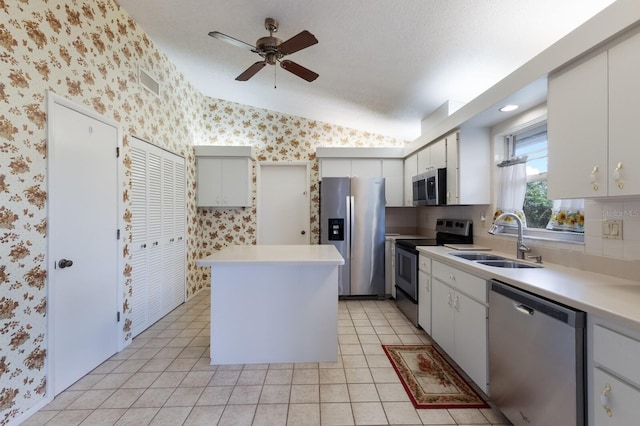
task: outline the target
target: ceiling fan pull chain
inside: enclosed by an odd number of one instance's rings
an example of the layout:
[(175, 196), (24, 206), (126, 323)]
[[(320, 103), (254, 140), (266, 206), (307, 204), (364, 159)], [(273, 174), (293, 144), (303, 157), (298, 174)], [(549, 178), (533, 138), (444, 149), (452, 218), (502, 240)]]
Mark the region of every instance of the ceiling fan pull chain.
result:
[(276, 77), (277, 71), (277, 66), (274, 66), (274, 90), (277, 89), (277, 75)]

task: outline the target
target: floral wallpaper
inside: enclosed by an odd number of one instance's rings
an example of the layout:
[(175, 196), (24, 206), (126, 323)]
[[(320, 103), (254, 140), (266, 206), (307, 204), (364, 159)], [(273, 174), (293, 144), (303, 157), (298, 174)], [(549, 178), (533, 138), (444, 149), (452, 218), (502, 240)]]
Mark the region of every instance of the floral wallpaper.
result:
[[(138, 26), (114, 0), (0, 0), (0, 181), (0, 424), (7, 424), (45, 399), (47, 380), (47, 170), (47, 119), (46, 92), (50, 91), (120, 122), (124, 134), (122, 161), (125, 177), (122, 188), (125, 226), (123, 233), (123, 333), (125, 344), (131, 340), (131, 267), (129, 251), (131, 212), (128, 197), (130, 186), (130, 166), (129, 139), (134, 135), (185, 157), (187, 165), (187, 294), (191, 296), (209, 284), (208, 271), (195, 266), (196, 259), (225, 245), (255, 243), (255, 207), (242, 210), (200, 210), (195, 207), (195, 160), (192, 146), (195, 142), (213, 144), (255, 144), (259, 160), (275, 161), (307, 160), (312, 162), (312, 220), (317, 224), (317, 163), (314, 156), (315, 146), (397, 146), (405, 142), (341, 127), (204, 97), (184, 77)], [(159, 98), (137, 84), (140, 67), (159, 80), (161, 88)], [(317, 225), (312, 239), (317, 240)]]
[[(112, 0), (0, 0), (0, 157), (0, 424), (6, 424), (42, 400), (46, 391), (47, 341), (47, 178), (46, 165), (47, 143), (47, 117), (46, 94), (48, 90), (118, 121), (123, 129), (123, 166), (127, 175), (129, 162), (128, 135), (135, 135), (185, 157), (188, 165), (188, 188), (194, 187), (193, 142), (200, 131), (203, 97), (176, 69), (130, 17)], [(131, 289), (128, 249), (130, 212), (127, 193), (130, 181), (125, 177), (123, 191), (123, 205), (125, 210), (124, 253), (123, 335), (129, 340), (131, 323), (128, 305)], [(138, 70), (140, 66), (156, 77), (162, 86), (159, 98), (138, 85)], [(207, 283), (196, 277), (194, 250), (190, 239), (188, 252), (189, 288), (190, 295)], [(197, 224), (194, 197), (190, 190), (187, 203), (189, 234), (196, 234)]]

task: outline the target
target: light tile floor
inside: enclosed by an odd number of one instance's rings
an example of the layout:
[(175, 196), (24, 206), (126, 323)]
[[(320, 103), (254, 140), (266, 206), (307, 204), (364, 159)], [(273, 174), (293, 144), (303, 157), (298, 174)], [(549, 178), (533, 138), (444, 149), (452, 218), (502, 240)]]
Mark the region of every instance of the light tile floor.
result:
[(210, 294), (206, 289), (175, 310), (135, 338), (127, 348), (112, 357), (59, 395), (49, 404), (26, 421), (25, 425), (240, 425), (392, 425), (409, 424), (442, 425), (469, 425), (510, 424), (498, 411), (490, 409), (415, 410), (382, 348), (380, 344), (418, 344), (432, 342), (427, 334), (411, 325), (397, 309), (393, 300), (339, 301), (339, 360), (333, 363), (234, 365), (209, 366), (209, 322)]

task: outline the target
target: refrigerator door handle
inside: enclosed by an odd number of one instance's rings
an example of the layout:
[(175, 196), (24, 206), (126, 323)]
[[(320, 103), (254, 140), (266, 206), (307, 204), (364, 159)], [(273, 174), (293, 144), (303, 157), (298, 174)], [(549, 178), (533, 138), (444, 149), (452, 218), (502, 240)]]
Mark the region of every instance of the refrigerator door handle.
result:
[(348, 238), (347, 251), (349, 258), (352, 258), (352, 251), (354, 232), (355, 215), (354, 196), (347, 196), (347, 209), (348, 209), (347, 213), (349, 225), (348, 234)]

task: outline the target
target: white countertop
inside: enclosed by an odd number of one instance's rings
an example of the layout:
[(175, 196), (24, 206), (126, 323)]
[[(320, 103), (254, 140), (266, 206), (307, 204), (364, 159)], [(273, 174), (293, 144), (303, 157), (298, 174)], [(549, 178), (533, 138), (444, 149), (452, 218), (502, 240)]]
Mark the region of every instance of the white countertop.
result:
[[(526, 268), (520, 269), (502, 268), (483, 265), (476, 262), (459, 258), (452, 255), (462, 253), (446, 247), (438, 246), (430, 247), (417, 247), (419, 251), (438, 261), (445, 263), (485, 279), (496, 279), (547, 298), (618, 323), (618, 324), (640, 330), (640, 281), (626, 280), (596, 273), (588, 272), (555, 264), (542, 263), (543, 268)], [(490, 252), (514, 260), (513, 255), (492, 251)]]
[(234, 245), (222, 249), (203, 259), (197, 260), (197, 266), (212, 266), (222, 264), (248, 263), (259, 264), (268, 263), (287, 264), (334, 265), (344, 265), (344, 260), (336, 248), (332, 245)]

